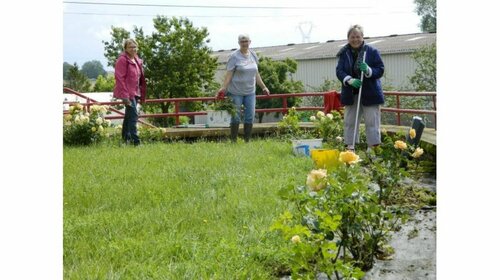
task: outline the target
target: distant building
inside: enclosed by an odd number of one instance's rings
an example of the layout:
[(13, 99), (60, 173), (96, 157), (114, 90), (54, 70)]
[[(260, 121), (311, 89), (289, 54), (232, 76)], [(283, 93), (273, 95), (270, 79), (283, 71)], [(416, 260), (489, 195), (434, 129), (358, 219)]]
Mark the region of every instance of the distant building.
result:
[[(347, 40), (330, 40), (324, 43), (314, 43), (292, 44), (277, 46), (251, 48), (257, 53), (275, 60), (283, 60), (287, 58), (291, 58), (296, 60), (298, 64), (297, 72), (292, 76), (294, 80), (302, 81), (306, 90), (310, 90), (321, 85), (325, 79), (333, 80), (337, 80), (335, 70), (337, 61), (336, 54), (347, 42)], [(423, 46), (427, 46), (436, 42), (436, 33), (415, 33), (417, 34), (394, 35), (379, 37), (365, 37), (365, 42), (377, 48), (380, 52), (385, 65), (385, 74), (382, 81), (387, 85), (390, 85), (397, 89), (401, 89), (409, 86), (409, 77), (413, 75), (417, 65), (411, 56), (412, 53)], [(222, 83), (225, 72), (225, 69), (229, 55), (236, 49), (230, 50), (220, 50), (212, 53), (212, 56), (217, 57), (218, 61), (218, 69), (216, 75), (216, 80)]]

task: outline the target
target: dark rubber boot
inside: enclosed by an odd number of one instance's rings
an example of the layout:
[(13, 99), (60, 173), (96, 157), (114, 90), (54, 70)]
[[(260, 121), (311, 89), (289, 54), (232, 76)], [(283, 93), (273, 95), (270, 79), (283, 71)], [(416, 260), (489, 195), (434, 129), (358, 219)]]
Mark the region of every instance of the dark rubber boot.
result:
[(245, 122), (244, 127), (244, 138), (245, 142), (249, 142), (251, 137), (253, 124), (246, 124)]
[(237, 139), (237, 137), (239, 129), (239, 123), (237, 124), (230, 124), (230, 136), (231, 142), (236, 143)]

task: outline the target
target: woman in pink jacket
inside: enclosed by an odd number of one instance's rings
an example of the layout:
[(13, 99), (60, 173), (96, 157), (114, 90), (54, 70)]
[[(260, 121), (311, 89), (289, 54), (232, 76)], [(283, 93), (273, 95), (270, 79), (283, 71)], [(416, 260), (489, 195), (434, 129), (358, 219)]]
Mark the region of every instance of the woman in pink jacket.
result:
[(122, 128), (122, 139), (127, 143), (132, 143), (137, 146), (141, 143), (137, 133), (137, 123), (138, 119), (137, 102), (144, 102), (146, 97), (146, 83), (144, 74), (142, 61), (137, 54), (137, 42), (133, 39), (126, 39), (123, 45), (124, 51), (118, 58), (115, 65), (115, 87), (113, 92), (113, 96), (122, 100), (126, 105), (124, 118)]

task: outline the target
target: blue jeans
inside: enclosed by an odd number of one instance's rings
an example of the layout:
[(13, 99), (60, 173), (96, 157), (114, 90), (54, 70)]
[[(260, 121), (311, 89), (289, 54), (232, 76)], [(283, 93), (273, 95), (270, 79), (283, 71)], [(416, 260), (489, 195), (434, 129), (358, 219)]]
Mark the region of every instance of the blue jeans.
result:
[(243, 95), (235, 95), (227, 91), (226, 96), (231, 98), (236, 110), (236, 116), (232, 117), (230, 123), (233, 124), (239, 124), (241, 120), (240, 116), (241, 110), (241, 105), (245, 106), (244, 107), (244, 114), (243, 118), (245, 124), (253, 124), (255, 116), (255, 110), (256, 96), (254, 92), (254, 94), (242, 96)]
[(137, 127), (138, 115), (137, 106), (137, 102), (134, 97), (133, 99), (130, 99), (131, 105), (129, 106), (125, 106), (125, 114), (122, 127), (122, 139), (128, 143), (132, 143), (136, 145), (140, 144), (140, 140), (137, 133)]

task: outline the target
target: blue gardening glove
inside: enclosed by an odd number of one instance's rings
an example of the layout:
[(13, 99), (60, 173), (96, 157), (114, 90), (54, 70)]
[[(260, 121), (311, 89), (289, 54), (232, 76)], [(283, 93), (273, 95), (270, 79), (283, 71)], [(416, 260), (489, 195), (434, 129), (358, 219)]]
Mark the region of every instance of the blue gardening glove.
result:
[(364, 63), (365, 62), (360, 62), (359, 64), (359, 68), (362, 72), (366, 73), (368, 72), (368, 68), (369, 68), (368, 64)]
[(360, 88), (361, 84), (361, 80), (353, 78), (349, 80), (348, 79), (348, 84), (353, 87), (356, 88)]

